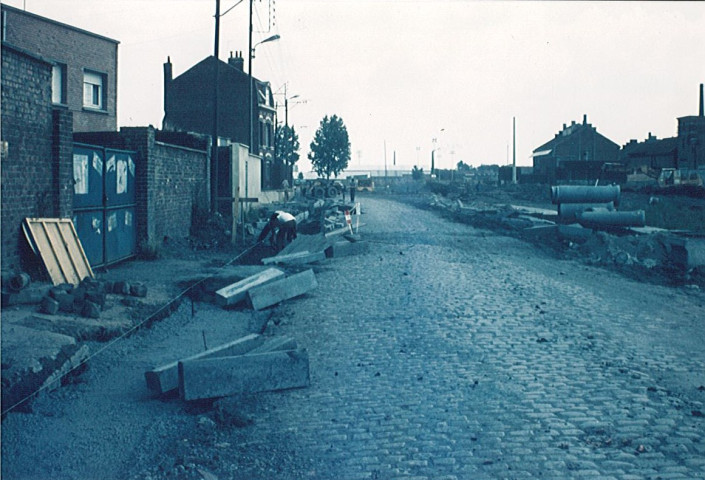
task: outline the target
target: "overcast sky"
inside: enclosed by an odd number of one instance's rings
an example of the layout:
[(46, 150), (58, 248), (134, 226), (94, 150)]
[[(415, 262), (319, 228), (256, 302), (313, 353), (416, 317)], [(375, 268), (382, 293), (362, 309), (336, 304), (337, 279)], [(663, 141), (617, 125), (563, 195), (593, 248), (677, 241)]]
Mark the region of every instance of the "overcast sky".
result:
[[(289, 97), (289, 121), (300, 135), (302, 160), (308, 152), (310, 141), (324, 115), (338, 115), (346, 124), (351, 140), (351, 167), (385, 167), (393, 168), (395, 151), (397, 168), (418, 165), (428, 172), (433, 139), (437, 137), (437, 165), (447, 169), (461, 160), (471, 165), (512, 163), (512, 117), (517, 117), (516, 154), (518, 165), (531, 165), (531, 151), (555, 136), (564, 123), (581, 122), (585, 113), (600, 133), (621, 145), (633, 138), (643, 140), (650, 132), (660, 138), (677, 135), (677, 117), (698, 114), (699, 84), (705, 82), (705, 2), (530, 2), (319, 0), (255, 0), (255, 42), (279, 33), (281, 40), (257, 46), (253, 75), (270, 82), (278, 102), (284, 105), (284, 83)], [(118, 126), (161, 125), (163, 114), (163, 64), (170, 55), (177, 76), (213, 52), (215, 0), (4, 0), (4, 3), (119, 40)], [(220, 59), (227, 60), (230, 51), (243, 51), (247, 57), (248, 1), (243, 1), (221, 19)], [(222, 13), (239, 0), (221, 0)], [(278, 118), (285, 120), (283, 107)]]

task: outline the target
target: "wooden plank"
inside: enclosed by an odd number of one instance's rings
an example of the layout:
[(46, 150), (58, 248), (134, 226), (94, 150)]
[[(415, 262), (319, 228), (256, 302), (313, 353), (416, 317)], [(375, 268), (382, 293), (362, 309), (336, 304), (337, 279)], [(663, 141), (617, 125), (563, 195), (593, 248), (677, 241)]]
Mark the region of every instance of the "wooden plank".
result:
[(23, 229), (30, 244), (42, 260), (54, 285), (65, 283), (77, 284), (87, 277), (93, 278), (93, 273), (72, 222), (70, 219), (37, 218), (25, 218)]
[(42, 227), (45, 231), (49, 240), (49, 245), (63, 276), (61, 283), (67, 283), (76, 284), (80, 283), (80, 279), (73, 269), (69, 259), (69, 255), (58, 232), (58, 224), (54, 222), (48, 222), (44, 219), (41, 223)]
[(77, 242), (74, 242), (73, 239), (77, 239), (78, 237), (73, 227), (73, 222), (69, 223), (63, 223), (59, 224), (59, 231), (69, 254), (72, 265), (78, 276), (82, 280), (88, 277), (93, 278), (93, 273), (82, 249)]

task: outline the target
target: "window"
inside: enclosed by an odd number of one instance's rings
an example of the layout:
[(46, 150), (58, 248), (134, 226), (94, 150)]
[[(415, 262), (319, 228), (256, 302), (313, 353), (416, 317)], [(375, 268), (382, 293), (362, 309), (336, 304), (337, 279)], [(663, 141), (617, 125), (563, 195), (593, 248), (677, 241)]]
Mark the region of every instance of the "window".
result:
[(52, 102), (55, 104), (67, 104), (66, 89), (66, 65), (57, 63), (53, 66), (52, 73)]
[(105, 110), (105, 75), (98, 73), (89, 71), (85, 71), (84, 76), (83, 103), (84, 107)]

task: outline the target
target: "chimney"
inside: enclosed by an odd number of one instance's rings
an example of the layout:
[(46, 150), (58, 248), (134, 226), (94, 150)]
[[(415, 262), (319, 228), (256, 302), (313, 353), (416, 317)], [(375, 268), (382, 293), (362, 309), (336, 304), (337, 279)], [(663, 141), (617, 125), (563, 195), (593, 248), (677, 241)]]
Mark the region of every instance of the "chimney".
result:
[(170, 57), (168, 57), (167, 62), (163, 64), (164, 78), (164, 103), (163, 107), (166, 112), (167, 100), (167, 94), (169, 86), (173, 78), (173, 74), (172, 65), (170, 61)]
[(705, 111), (703, 93), (703, 85), (701, 82), (700, 87), (700, 93), (699, 112), (699, 116), (701, 117), (705, 116)]
[(583, 125), (587, 125), (587, 116), (585, 113), (583, 116)]
[(244, 60), (242, 56), (242, 52), (235, 52), (235, 56), (233, 58), (233, 54), (231, 51), (229, 59), (228, 60), (228, 64), (236, 68), (241, 71), (244, 71)]

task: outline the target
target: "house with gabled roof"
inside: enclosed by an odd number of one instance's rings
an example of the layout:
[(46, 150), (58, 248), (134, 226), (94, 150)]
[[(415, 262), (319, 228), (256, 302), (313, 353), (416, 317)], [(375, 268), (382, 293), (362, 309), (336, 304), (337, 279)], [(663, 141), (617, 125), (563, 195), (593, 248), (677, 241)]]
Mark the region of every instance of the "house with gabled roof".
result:
[(599, 133), (593, 125), (587, 122), (587, 115), (583, 115), (583, 123), (572, 122), (569, 126), (563, 124), (562, 130), (555, 134), (554, 138), (534, 150), (532, 154), (535, 175), (551, 183), (559, 179), (571, 179), (576, 171), (580, 177), (586, 172), (597, 170), (605, 163), (615, 163), (619, 161), (621, 146)]
[[(281, 181), (272, 175), (274, 167), (274, 136), (276, 124), (276, 110), (271, 88), (269, 83), (253, 78), (254, 90), (251, 109), (250, 104), (249, 76), (243, 69), (244, 60), (240, 53), (230, 57), (226, 63), (213, 56), (207, 57), (177, 77), (173, 77), (173, 68), (170, 58), (164, 65), (164, 113), (163, 130), (195, 132), (212, 136), (215, 131), (217, 118), (217, 135), (221, 145), (224, 138), (231, 142), (250, 146), (250, 153), (261, 157), (261, 189), (277, 189)], [(252, 124), (252, 140), (250, 136), (250, 113)]]

